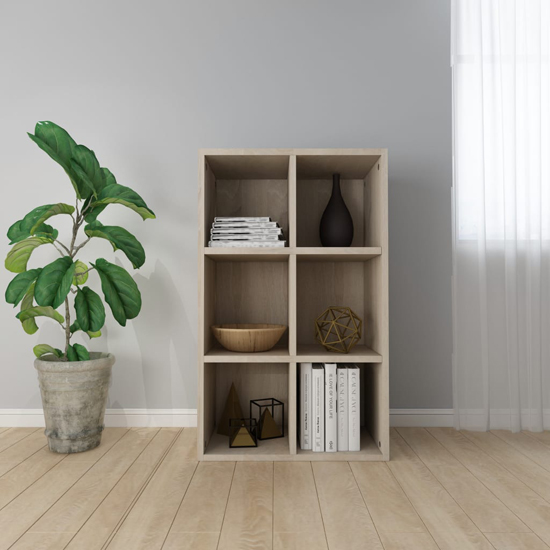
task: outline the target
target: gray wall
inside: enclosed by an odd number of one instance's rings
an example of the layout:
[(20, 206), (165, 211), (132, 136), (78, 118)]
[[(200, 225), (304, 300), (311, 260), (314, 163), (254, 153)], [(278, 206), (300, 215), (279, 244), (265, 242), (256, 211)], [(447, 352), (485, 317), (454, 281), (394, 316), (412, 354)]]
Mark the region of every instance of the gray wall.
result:
[[(108, 349), (118, 356), (109, 407), (142, 408), (196, 408), (197, 277), (196, 273), (197, 149), (201, 147), (388, 147), (390, 156), (391, 404), (393, 408), (451, 408), (451, 93), (449, 59), (450, 3), (442, 0), (334, 1), (108, 1), (33, 1), (0, 3), (0, 50), (2, 54), (0, 160), (2, 231), (34, 207), (47, 202), (71, 201), (72, 189), (62, 170), (25, 137), (37, 120), (52, 120), (67, 128), (76, 139), (94, 149), (103, 165), (109, 167), (121, 182), (142, 193), (159, 218), (145, 222), (122, 207), (109, 207), (104, 223), (124, 225), (141, 239), (148, 253), (148, 262), (135, 276), (144, 296), (143, 314), (124, 330), (110, 319), (104, 340), (91, 342), (92, 349)], [(30, 348), (38, 342), (62, 345), (62, 336), (52, 322), (42, 321), (43, 329), (33, 336), (24, 334), (9, 305), (0, 308), (2, 346), (0, 409), (41, 407)], [(88, 249), (88, 259), (111, 253), (108, 243), (98, 242)], [(43, 249), (35, 254), (36, 265), (56, 257)], [(0, 285), (3, 289), (12, 275), (1, 269)], [(7, 241), (3, 238), (0, 253), (7, 254)], [(69, 225), (55, 220), (61, 230)]]

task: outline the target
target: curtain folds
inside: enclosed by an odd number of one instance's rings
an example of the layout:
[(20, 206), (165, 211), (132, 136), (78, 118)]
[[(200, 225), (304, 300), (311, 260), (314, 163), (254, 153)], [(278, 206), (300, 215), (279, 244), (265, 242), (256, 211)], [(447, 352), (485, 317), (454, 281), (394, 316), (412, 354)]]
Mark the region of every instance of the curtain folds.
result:
[(453, 141), (453, 311), (454, 339), (453, 362), (455, 421), (456, 428), (477, 430), (498, 429), (539, 431), (550, 428), (550, 0), (452, 0)]

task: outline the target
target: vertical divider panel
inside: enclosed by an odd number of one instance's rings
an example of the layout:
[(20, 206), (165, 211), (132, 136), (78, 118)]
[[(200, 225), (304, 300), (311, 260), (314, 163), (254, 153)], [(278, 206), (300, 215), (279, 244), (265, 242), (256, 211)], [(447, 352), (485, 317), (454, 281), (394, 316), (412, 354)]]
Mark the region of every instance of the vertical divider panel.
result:
[(289, 385), (288, 400), (288, 429), (289, 451), (290, 455), (296, 455), (297, 451), (297, 371), (296, 361), (294, 362), (289, 364), (289, 377), (288, 381)]
[(290, 238), (288, 243), (291, 248), (295, 248), (297, 245), (297, 220), (296, 216), (297, 206), (297, 198), (296, 165), (296, 155), (291, 155), (289, 158), (288, 185), (289, 233)]
[(289, 270), (288, 279), (288, 302), (289, 346), (289, 355), (293, 356), (297, 355), (297, 257), (295, 253), (291, 253), (289, 257), (288, 270)]

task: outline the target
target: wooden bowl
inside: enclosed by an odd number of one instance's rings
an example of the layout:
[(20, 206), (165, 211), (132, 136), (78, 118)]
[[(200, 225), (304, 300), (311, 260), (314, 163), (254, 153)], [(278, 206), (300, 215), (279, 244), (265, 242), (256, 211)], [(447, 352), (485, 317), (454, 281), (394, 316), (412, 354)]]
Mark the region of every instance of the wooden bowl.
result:
[(216, 339), (225, 349), (236, 352), (260, 352), (267, 351), (273, 348), (283, 335), (287, 328), (287, 325), (269, 324), (225, 324), (211, 326), (212, 331)]

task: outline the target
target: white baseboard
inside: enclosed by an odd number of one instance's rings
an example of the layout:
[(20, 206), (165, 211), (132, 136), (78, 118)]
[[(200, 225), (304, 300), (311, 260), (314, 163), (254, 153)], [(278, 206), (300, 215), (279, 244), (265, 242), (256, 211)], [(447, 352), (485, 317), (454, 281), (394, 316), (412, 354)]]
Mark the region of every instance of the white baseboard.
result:
[[(106, 427), (197, 427), (197, 411), (193, 409), (106, 409), (105, 423)], [(390, 414), (390, 426), (395, 427), (453, 427), (453, 409), (391, 409)], [(44, 421), (42, 409), (0, 409), (0, 427), (44, 427)]]
[[(107, 409), (105, 415), (105, 427), (197, 427), (197, 409)], [(43, 409), (0, 409), (0, 427), (44, 427)]]

